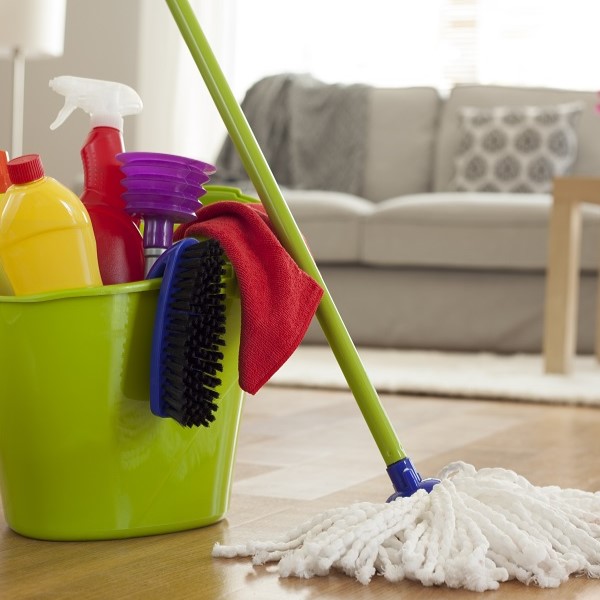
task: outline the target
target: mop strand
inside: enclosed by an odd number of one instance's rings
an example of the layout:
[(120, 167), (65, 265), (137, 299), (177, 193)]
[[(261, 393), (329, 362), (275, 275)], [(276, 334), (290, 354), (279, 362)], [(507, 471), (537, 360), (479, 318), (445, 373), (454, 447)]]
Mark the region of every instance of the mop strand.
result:
[(421, 489), (412, 496), (381, 504), (363, 502), (325, 512), (307, 521), (277, 541), (258, 541), (240, 545), (214, 545), (214, 557), (252, 557), (255, 565), (278, 561), (277, 571), (281, 577), (293, 576), (307, 578), (326, 575), (335, 568), (367, 585), (377, 573), (394, 583), (403, 579), (417, 580), (426, 586), (437, 585), (481, 591), (498, 589), (499, 583), (512, 579), (542, 587), (557, 587), (574, 573), (600, 578), (600, 494), (556, 487), (537, 487), (512, 471), (499, 468), (476, 469), (471, 465), (457, 461), (447, 466), (440, 475), (441, 481), (429, 494)]

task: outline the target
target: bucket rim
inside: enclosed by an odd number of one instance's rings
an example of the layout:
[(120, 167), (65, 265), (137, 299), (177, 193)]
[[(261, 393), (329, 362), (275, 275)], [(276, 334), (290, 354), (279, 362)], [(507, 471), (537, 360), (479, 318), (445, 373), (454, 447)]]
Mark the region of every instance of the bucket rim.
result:
[(76, 298), (108, 296), (132, 293), (137, 293), (156, 290), (160, 288), (162, 278), (153, 278), (155, 279), (144, 280), (133, 282), (82, 288), (77, 288), (40, 293), (15, 296), (4, 296), (0, 295), (0, 304), (4, 303), (8, 304), (31, 303), (35, 303), (58, 300)]

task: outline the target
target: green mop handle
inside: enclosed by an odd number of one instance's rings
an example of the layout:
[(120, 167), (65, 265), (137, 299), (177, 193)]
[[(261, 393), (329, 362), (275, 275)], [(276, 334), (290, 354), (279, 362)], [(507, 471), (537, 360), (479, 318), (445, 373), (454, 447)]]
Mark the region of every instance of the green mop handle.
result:
[(187, 0), (166, 0), (176, 22), (240, 156), (246, 172), (256, 189), (280, 241), (301, 269), (315, 279), (323, 289), (324, 293), (317, 312), (317, 318), (384, 460), (388, 466), (407, 457), (363, 365), (356, 349), (312, 256), (309, 251), (294, 219), (242, 110), (233, 93)]

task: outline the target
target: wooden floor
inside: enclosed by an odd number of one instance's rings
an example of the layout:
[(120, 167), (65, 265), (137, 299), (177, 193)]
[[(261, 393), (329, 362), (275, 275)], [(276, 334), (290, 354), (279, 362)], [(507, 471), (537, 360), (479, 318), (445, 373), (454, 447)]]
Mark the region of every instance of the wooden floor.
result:
[[(207, 528), (175, 534), (117, 541), (75, 543), (44, 542), (27, 539), (11, 532), (2, 521), (0, 527), (0, 599), (179, 599), (278, 600), (375, 599), (474, 598), (477, 594), (445, 588), (425, 588), (414, 582), (391, 584), (379, 576), (367, 587), (341, 574), (312, 580), (280, 579), (266, 567), (253, 568), (248, 561), (210, 558), (212, 544), (271, 538), (324, 509), (364, 500), (382, 502), (391, 491), (382, 461), (350, 393), (267, 387), (256, 396), (247, 399), (241, 430), (231, 505), (227, 520)], [(478, 466), (500, 466), (515, 470), (535, 483), (600, 491), (600, 409), (421, 397), (383, 396), (382, 400), (406, 450), (423, 474), (431, 476), (450, 461), (464, 460)], [(600, 581), (574, 578), (556, 590), (542, 590), (511, 582), (485, 595), (485, 599), (600, 599)]]

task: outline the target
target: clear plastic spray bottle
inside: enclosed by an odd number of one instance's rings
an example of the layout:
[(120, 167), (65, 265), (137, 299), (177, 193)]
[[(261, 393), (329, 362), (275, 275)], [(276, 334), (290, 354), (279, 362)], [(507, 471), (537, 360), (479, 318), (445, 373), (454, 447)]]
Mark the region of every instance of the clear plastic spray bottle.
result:
[(84, 174), (84, 189), (81, 199), (89, 212), (95, 235), (102, 281), (106, 285), (140, 280), (144, 278), (144, 264), (143, 241), (136, 222), (124, 209), (125, 203), (121, 196), (124, 189), (121, 183), (123, 176), (116, 155), (124, 151), (122, 131), (124, 116), (140, 113), (143, 105), (140, 96), (129, 86), (115, 82), (70, 76), (60, 76), (51, 80), (49, 85), (55, 91), (65, 97), (65, 104), (50, 128), (55, 129), (61, 125), (75, 109), (80, 108), (91, 116), (91, 130), (81, 150)]

